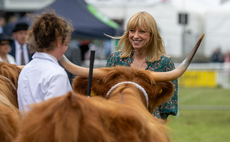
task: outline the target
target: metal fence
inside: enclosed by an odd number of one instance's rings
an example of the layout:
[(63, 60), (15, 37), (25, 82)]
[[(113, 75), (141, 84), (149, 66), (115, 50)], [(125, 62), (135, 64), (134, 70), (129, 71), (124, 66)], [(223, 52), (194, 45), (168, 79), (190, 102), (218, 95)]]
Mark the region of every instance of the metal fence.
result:
[(204, 64), (191, 64), (188, 69), (179, 79), (179, 109), (190, 109), (213, 110), (230, 110), (230, 64), (222, 63), (208, 63)]

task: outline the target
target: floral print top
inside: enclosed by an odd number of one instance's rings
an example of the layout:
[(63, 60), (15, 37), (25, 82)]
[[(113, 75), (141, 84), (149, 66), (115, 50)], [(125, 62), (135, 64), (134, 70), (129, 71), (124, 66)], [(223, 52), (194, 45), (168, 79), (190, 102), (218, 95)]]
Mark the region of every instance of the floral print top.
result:
[[(160, 118), (161, 118), (160, 112), (161, 114), (165, 114), (176, 115), (178, 110), (178, 81), (177, 79), (172, 81), (174, 85), (174, 89), (175, 88), (173, 97), (163, 105), (158, 106), (155, 110), (153, 114), (155, 117)], [(170, 57), (169, 57), (162, 55), (160, 60), (152, 62), (145, 62), (147, 63), (147, 67), (146, 70), (149, 70), (157, 72), (164, 72), (169, 71), (175, 69), (175, 67), (173, 62)], [(121, 52), (115, 52), (109, 56), (107, 60), (106, 67), (110, 67), (118, 65), (121, 66), (125, 66), (130, 67), (132, 62), (133, 62), (132, 53), (130, 57), (124, 58), (120, 58), (121, 54)]]

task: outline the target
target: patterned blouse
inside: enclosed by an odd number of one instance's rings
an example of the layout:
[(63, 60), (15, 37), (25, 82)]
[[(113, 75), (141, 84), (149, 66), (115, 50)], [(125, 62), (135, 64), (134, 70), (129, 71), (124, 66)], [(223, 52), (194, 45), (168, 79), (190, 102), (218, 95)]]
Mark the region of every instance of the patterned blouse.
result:
[[(153, 114), (155, 117), (160, 118), (161, 118), (160, 112), (162, 114), (174, 115), (174, 117), (177, 113), (178, 107), (178, 81), (177, 79), (172, 81), (174, 85), (174, 89), (175, 88), (173, 97), (163, 105), (157, 106)], [(149, 70), (157, 72), (164, 72), (169, 71), (175, 69), (175, 67), (173, 62), (170, 57), (169, 57), (162, 55), (160, 60), (152, 62), (146, 62), (147, 64), (147, 68), (144, 70)], [(132, 56), (125, 58), (120, 58), (121, 54), (121, 52), (115, 52), (109, 56), (107, 60), (106, 67), (110, 67), (115, 66), (117, 65), (130, 67), (132, 62), (133, 62), (133, 57), (132, 59), (133, 54), (130, 55)]]

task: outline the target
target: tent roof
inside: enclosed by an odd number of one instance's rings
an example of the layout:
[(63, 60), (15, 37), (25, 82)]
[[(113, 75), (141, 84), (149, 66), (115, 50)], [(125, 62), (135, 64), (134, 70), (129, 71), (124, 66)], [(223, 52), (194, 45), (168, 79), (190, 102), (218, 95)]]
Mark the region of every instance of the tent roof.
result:
[[(112, 36), (115, 36), (118, 29), (118, 24), (106, 17), (100, 13), (94, 8), (83, 0), (56, 0), (54, 3), (47, 7), (43, 9), (36, 12), (34, 13), (38, 14), (42, 13), (45, 10), (54, 10), (56, 14), (60, 16), (65, 18), (66, 20), (70, 20), (72, 24), (75, 31), (73, 34), (73, 37), (86, 38), (108, 38), (108, 37), (104, 35), (104, 33)], [(26, 21), (30, 24), (26, 17), (22, 17), (18, 22), (22, 21)]]

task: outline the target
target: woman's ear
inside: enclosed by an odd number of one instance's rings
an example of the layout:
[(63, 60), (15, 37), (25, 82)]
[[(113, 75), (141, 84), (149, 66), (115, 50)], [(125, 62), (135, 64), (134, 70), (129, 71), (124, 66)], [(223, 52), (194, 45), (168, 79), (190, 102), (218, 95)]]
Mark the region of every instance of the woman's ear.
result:
[(54, 43), (56, 47), (58, 47), (62, 45), (62, 37), (58, 37), (55, 42), (56, 43)]

